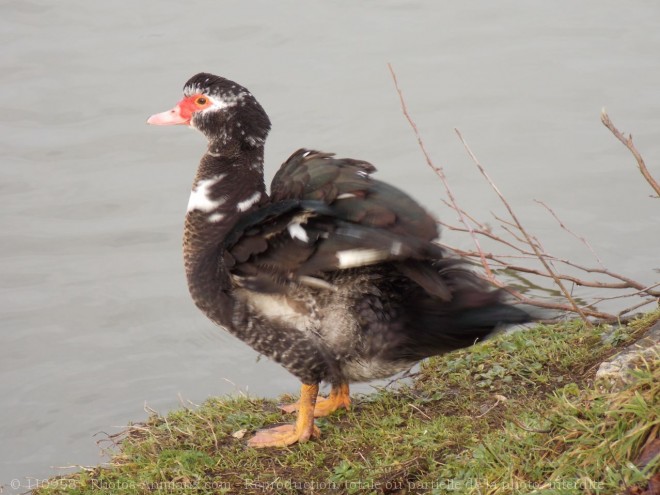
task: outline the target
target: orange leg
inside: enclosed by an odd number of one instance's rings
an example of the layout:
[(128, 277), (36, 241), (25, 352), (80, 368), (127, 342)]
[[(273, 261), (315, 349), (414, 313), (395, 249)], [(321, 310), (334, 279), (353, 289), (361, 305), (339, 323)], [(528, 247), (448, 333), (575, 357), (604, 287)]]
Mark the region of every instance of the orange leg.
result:
[[(314, 410), (314, 417), (322, 417), (327, 416), (338, 409), (342, 407), (348, 410), (350, 406), (350, 400), (349, 383), (340, 383), (342, 384), (332, 386), (328, 399), (318, 396)], [(291, 404), (280, 406), (281, 409), (286, 412), (293, 412), (300, 409), (300, 401)]]
[(285, 447), (297, 442), (305, 442), (312, 437), (316, 438), (320, 436), (320, 432), (314, 424), (314, 410), (316, 399), (318, 392), (318, 384), (312, 385), (307, 385), (303, 384), (301, 388), (301, 392), (300, 396), (298, 414), (295, 424), (289, 424), (261, 430), (258, 431), (255, 436), (248, 441), (248, 446), (257, 448), (270, 447)]

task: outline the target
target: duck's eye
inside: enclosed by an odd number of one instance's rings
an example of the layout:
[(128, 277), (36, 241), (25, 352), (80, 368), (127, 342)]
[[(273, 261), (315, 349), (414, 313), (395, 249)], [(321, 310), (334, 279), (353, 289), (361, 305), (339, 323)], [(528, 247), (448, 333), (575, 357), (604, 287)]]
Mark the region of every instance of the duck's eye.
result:
[(195, 101), (196, 104), (200, 106), (202, 106), (206, 105), (208, 101), (206, 97), (200, 96)]

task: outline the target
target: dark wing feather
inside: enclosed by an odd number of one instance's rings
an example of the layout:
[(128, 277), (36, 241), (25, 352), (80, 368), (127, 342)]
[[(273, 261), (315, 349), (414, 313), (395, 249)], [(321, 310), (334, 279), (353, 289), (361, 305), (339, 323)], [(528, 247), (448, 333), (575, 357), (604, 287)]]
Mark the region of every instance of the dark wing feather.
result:
[(349, 159), (337, 159), (331, 154), (301, 149), (294, 153), (285, 163), (274, 177), (271, 186), (271, 198), (273, 202), (291, 199), (316, 200), (332, 206), (337, 217), (364, 225), (388, 229), (394, 233), (431, 241), (438, 236), (436, 221), (407, 194), (388, 184), (372, 179), (369, 175), (377, 170), (368, 162)]
[(319, 200), (328, 204), (333, 202), (337, 196), (351, 191), (351, 186), (347, 184), (359, 177), (367, 177), (371, 173), (376, 171), (375, 167), (367, 162), (350, 159), (334, 159), (333, 154), (301, 149), (290, 156), (274, 177), (271, 184), (271, 200), (276, 201), (295, 198), (300, 199)]
[(415, 260), (443, 258), (442, 250), (431, 242), (437, 235), (436, 223), (430, 215), (404, 192), (370, 177), (375, 168), (367, 162), (348, 159), (336, 159), (330, 154), (300, 149), (285, 162), (274, 178), (271, 187), (271, 203), (242, 217), (227, 237), (225, 243), (225, 262), (245, 287), (266, 292), (273, 291), (282, 284), (297, 280), (302, 276), (321, 276), (325, 272), (385, 262), (397, 262), (401, 272), (425, 288), (432, 287), (431, 292), (443, 298), (448, 297), (448, 291), (440, 278)]

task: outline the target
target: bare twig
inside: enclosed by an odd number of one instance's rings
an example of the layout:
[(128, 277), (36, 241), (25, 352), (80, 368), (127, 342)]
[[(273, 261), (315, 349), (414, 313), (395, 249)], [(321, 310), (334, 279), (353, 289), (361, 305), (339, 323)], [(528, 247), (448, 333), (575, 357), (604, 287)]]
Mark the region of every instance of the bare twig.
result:
[[(485, 231), (489, 231), (490, 229), (488, 226), (483, 224), (476, 219), (463, 209), (461, 207), (461, 213), (467, 218), (475, 225), (477, 225), (480, 229)], [(455, 209), (455, 206), (443, 199), (441, 199), (442, 203), (443, 203), (447, 206), (452, 209)]]
[(627, 137), (615, 127), (605, 109), (603, 107), (601, 114), (601, 121), (621, 143), (625, 145), (634, 156), (638, 164), (639, 169), (643, 176), (655, 191), (657, 197), (660, 197), (660, 185), (652, 176), (648, 170), (641, 155), (633, 143), (632, 135), (630, 133)]
[[(632, 293), (624, 294), (608, 297), (603, 297), (595, 299), (594, 302), (595, 303), (617, 299), (626, 298), (636, 296), (640, 296), (643, 294), (647, 294), (655, 288), (660, 286), (660, 282), (655, 284), (654, 284), (643, 289)], [(654, 298), (653, 300), (657, 300), (660, 295)]]
[[(479, 242), (470, 223), (463, 214), (459, 207), (442, 168), (435, 165), (432, 161), (426, 149), (416, 124), (410, 115), (397, 79), (396, 74), (391, 64), (388, 63), (388, 67), (393, 79), (393, 81), (401, 103), (403, 113), (411, 126), (414, 132), (421, 150), (429, 167), (438, 175), (446, 191), (454, 210), (458, 213), (461, 222), (469, 232), (478, 251), (481, 252)], [(492, 271), (485, 258), (481, 258), (482, 265), (489, 279), (495, 279)]]
[(659, 301), (656, 299), (645, 299), (647, 300), (643, 300), (639, 303), (619, 311), (618, 316), (622, 316), (635, 310), (652, 303), (656, 303)]
[[(588, 241), (568, 228), (551, 207), (541, 201), (537, 201), (555, 218), (561, 229), (580, 240), (592, 253), (599, 267), (588, 267), (548, 253), (539, 239), (525, 230), (513, 209), (478, 160), (459, 131), (455, 130), (463, 145), (482, 175), (496, 193), (510, 215), (511, 220), (492, 214), (505, 234), (499, 235), (487, 223), (481, 222), (459, 205), (442, 168), (435, 165), (429, 156), (416, 124), (409, 113), (393, 67), (387, 64), (400, 100), (402, 110), (416, 137), (427, 164), (441, 180), (449, 200), (442, 202), (457, 214), (461, 226), (443, 222), (438, 224), (452, 231), (469, 233), (474, 245), (474, 250), (464, 250), (441, 243), (442, 247), (462, 257), (478, 260), (484, 271), (481, 277), (508, 292), (521, 303), (547, 309), (576, 313), (589, 325), (588, 317), (608, 322), (616, 321), (626, 314), (638, 308), (656, 301), (660, 298), (659, 284), (647, 285), (607, 269)], [(520, 279), (522, 283), (530, 283), (520, 274), (528, 274), (552, 279), (559, 288), (568, 304), (556, 300), (542, 299), (533, 299), (505, 284), (496, 274), (496, 269), (499, 273), (504, 272)], [(601, 297), (584, 304), (578, 304), (565, 284), (609, 290), (635, 289), (635, 292), (609, 297)], [(612, 124), (604, 111), (601, 120), (633, 154), (637, 160), (641, 172), (660, 196), (660, 189), (648, 172), (641, 156), (632, 143), (632, 138), (623, 136)], [(600, 302), (634, 297), (643, 299), (615, 314), (607, 314), (594, 306)], [(481, 247), (480, 236), (514, 252), (501, 254), (486, 251)], [(538, 261), (544, 267), (525, 266), (524, 261)], [(588, 274), (588, 278), (570, 273), (576, 270)], [(558, 269), (554, 265), (562, 265), (563, 269)], [(550, 291), (543, 287), (536, 287), (541, 290)]]
[(582, 318), (587, 326), (592, 326), (586, 316), (582, 311), (561, 281), (556, 275), (550, 264), (538, 248), (537, 243), (523, 227), (517, 216), (499, 189), (490, 177), (469, 147), (458, 129), (454, 129), (468, 153), (481, 173), (496, 193), (506, 208), (518, 229), (524, 236), (528, 244), (532, 249), (549, 274), (551, 274), (555, 282), (562, 292), (564, 296), (570, 303), (573, 307), (575, 312)]
[(555, 219), (559, 223), (560, 227), (583, 243), (589, 250), (593, 255), (601, 267), (604, 268), (602, 261), (596, 253), (588, 241), (582, 236), (577, 235), (566, 226), (551, 207), (548, 206), (545, 202), (535, 199), (534, 201), (539, 204), (543, 206)]
[[(532, 299), (509, 287), (503, 286), (501, 287), (523, 304), (527, 304), (531, 306), (535, 306), (540, 308), (575, 313), (574, 305), (568, 305), (540, 299)], [(618, 319), (610, 314), (584, 307), (581, 307), (581, 313), (586, 316), (597, 318), (604, 321), (612, 321)]]
[[(517, 251), (522, 253), (524, 251), (522, 249), (515, 245), (498, 236), (489, 230), (473, 229), (474, 234), (482, 235), (493, 240), (506, 245)], [(460, 227), (456, 227), (446, 223), (440, 221), (440, 224), (448, 229), (453, 231), (464, 232), (468, 232), (468, 230)], [(470, 252), (480, 257), (485, 254), (482, 249), (478, 252)]]
[(502, 223), (502, 228), (507, 232), (517, 241), (521, 243), (525, 243), (525, 241), (513, 232), (512, 228), (509, 227), (503, 224)]
[[(581, 286), (608, 289), (621, 289), (630, 288), (637, 289), (637, 292), (628, 295), (632, 296), (646, 294), (655, 298), (660, 297), (660, 291), (654, 290), (660, 283), (646, 286), (627, 277), (607, 269), (589, 267), (575, 263), (569, 260), (555, 257), (544, 253), (544, 257), (557, 263), (561, 263), (584, 272), (604, 275), (622, 281), (618, 283), (591, 281), (566, 274), (557, 273), (557, 277)], [(480, 253), (472, 251), (463, 250), (439, 243), (444, 247), (453, 251), (462, 256), (474, 258), (482, 256), (498, 264), (500, 269), (504, 269), (538, 275), (544, 277), (551, 277), (551, 275), (532, 268), (512, 264), (503, 260), (508, 259), (531, 259), (534, 254), (510, 243), (495, 234), (482, 232), (477, 229), (476, 233), (490, 238), (501, 244), (511, 247), (519, 252), (521, 256), (501, 255), (486, 252)], [(452, 229), (461, 231), (460, 227)], [(611, 298), (602, 298), (606, 300)]]

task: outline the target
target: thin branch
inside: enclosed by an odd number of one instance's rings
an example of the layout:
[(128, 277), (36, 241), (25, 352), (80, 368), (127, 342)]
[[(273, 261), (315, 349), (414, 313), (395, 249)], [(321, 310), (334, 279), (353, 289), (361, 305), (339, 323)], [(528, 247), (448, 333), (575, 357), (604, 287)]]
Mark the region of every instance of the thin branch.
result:
[(496, 220), (500, 222), (503, 226), (506, 225), (507, 225), (513, 228), (518, 229), (518, 226), (514, 223), (500, 217), (492, 212), (491, 213)]
[(620, 142), (626, 146), (636, 159), (640, 171), (646, 180), (656, 192), (657, 197), (660, 197), (660, 185), (652, 176), (648, 170), (640, 153), (636, 148), (633, 143), (632, 135), (630, 133), (627, 137), (615, 127), (605, 109), (603, 107), (601, 114), (601, 121), (612, 133)]
[(513, 265), (505, 262), (494, 257), (486, 256), (488, 258), (499, 263), (503, 269), (551, 278), (557, 277), (562, 280), (573, 283), (579, 286), (604, 289), (623, 289), (630, 288), (628, 284), (622, 282), (618, 283), (613, 283), (585, 280), (571, 275), (558, 273), (548, 274), (536, 269), (518, 265)]
[[(572, 262), (567, 259), (559, 258), (542, 252), (542, 256), (554, 262), (561, 263), (585, 272), (599, 274), (620, 280), (622, 284), (612, 284), (596, 282), (591, 283), (587, 281), (568, 275), (558, 274), (560, 277), (583, 286), (618, 289), (627, 288), (632, 288), (636, 289), (640, 292), (631, 295), (638, 295), (642, 293), (646, 294), (652, 297), (660, 297), (660, 291), (654, 289), (660, 285), (660, 284), (654, 284), (650, 286), (646, 286), (625, 276), (604, 268), (599, 268), (589, 267)], [(475, 233), (486, 236), (497, 242), (509, 246), (518, 252), (523, 256), (517, 256), (495, 255), (491, 253), (483, 252), (484, 257), (502, 265), (507, 269), (524, 271), (528, 273), (532, 273), (543, 276), (550, 276), (537, 271), (532, 272), (530, 268), (521, 267), (501, 261), (506, 258), (517, 259), (526, 259), (537, 258), (536, 254), (518, 247), (512, 244), (491, 232), (483, 232), (478, 229)], [(462, 256), (475, 257), (479, 257), (483, 254), (472, 251), (462, 250), (445, 245), (442, 246), (452, 249)], [(452, 230), (462, 231), (460, 228), (448, 226)]]
[[(503, 239), (490, 231), (479, 229), (473, 229), (473, 233), (489, 238), (497, 242), (508, 246), (524, 255), (525, 251), (521, 248)], [(468, 230), (463, 228), (457, 227), (447, 224), (441, 221), (440, 224), (453, 231), (464, 232), (468, 232)], [(481, 250), (473, 253), (480, 257), (485, 253)]]
[[(500, 287), (514, 297), (521, 303), (545, 309), (576, 313), (575, 308), (572, 304), (568, 305), (539, 299), (532, 299), (513, 289), (502, 284)], [(617, 319), (614, 315), (587, 308), (580, 308), (583, 315), (594, 317), (604, 321), (612, 321)]]
[(507, 225), (502, 224), (501, 227), (510, 235), (517, 241), (523, 244), (527, 244), (525, 243), (527, 242), (517, 235), (515, 233), (512, 229), (512, 228), (505, 226)]
[(622, 316), (630, 312), (639, 308), (655, 302), (655, 303), (659, 303), (657, 299), (648, 299), (641, 301), (641, 302), (630, 307), (622, 310), (618, 313), (618, 316)]
[[(418, 143), (428, 165), (438, 176), (442, 182), (452, 205), (454, 209), (458, 214), (461, 222), (468, 229), (478, 252), (482, 251), (477, 238), (469, 222), (462, 213), (458, 205), (454, 195), (448, 183), (443, 169), (434, 165), (426, 149), (416, 124), (410, 115), (407, 108), (403, 94), (398, 84), (397, 77), (392, 65), (388, 63), (388, 67), (391, 74), (395, 87), (399, 97), (403, 113), (413, 130), (417, 139)], [(489, 279), (493, 279), (494, 276), (486, 260), (482, 257), (482, 265)]]
[(538, 248), (531, 236), (524, 229), (517, 216), (498, 188), (487, 173), (467, 144), (458, 129), (454, 129), (456, 133), (481, 173), (496, 193), (508, 211), (511, 217), (517, 226), (519, 230), (524, 236), (528, 243), (548, 272), (552, 275), (555, 282), (562, 292), (567, 300), (571, 303), (576, 313), (582, 318), (586, 325), (590, 327), (591, 324), (562, 282), (554, 273), (550, 265)]
[[(660, 282), (655, 284), (654, 284), (643, 289), (632, 293), (619, 295), (615, 296), (598, 298), (594, 300), (594, 303), (598, 303), (611, 300), (631, 297), (636, 296), (640, 296), (643, 294), (647, 294), (653, 289), (660, 286)], [(660, 297), (660, 296), (655, 297), (656, 301)]]
[(613, 278), (616, 278), (628, 284), (629, 287), (637, 289), (651, 296), (656, 297), (660, 296), (660, 291), (655, 291), (648, 289), (645, 285), (635, 281), (630, 278), (609, 270), (600, 268), (590, 268), (570, 261), (565, 259), (560, 259), (559, 261), (569, 266), (579, 269), (588, 273), (597, 273), (609, 276)]
[[(483, 224), (476, 219), (467, 212), (464, 209), (460, 208), (461, 213), (466, 217), (474, 224), (478, 226), (480, 230), (488, 231), (490, 230), (488, 226)], [(449, 202), (444, 199), (441, 199), (442, 203), (443, 203), (448, 207), (454, 210), (455, 210), (455, 206), (453, 205)]]
[[(550, 278), (553, 278), (553, 275), (534, 268), (508, 263), (502, 258), (517, 258), (510, 256), (496, 255), (492, 253), (484, 252), (483, 254), (486, 259), (498, 264), (500, 269), (507, 270)], [(575, 284), (580, 286), (603, 289), (619, 289), (634, 288), (625, 282), (616, 283), (586, 280), (571, 275), (560, 273), (554, 273), (558, 278)], [(652, 289), (660, 284), (655, 284), (637, 292), (609, 298), (604, 298), (597, 300), (600, 301), (626, 297), (630, 297), (644, 293), (649, 294), (655, 297)], [(471, 251), (462, 250), (439, 242), (441, 247), (450, 249), (460, 256), (475, 258), (479, 257), (478, 253)], [(560, 262), (564, 261), (550, 257), (553, 261)], [(528, 256), (523, 259), (531, 259)]]
[(577, 235), (566, 226), (558, 216), (552, 208), (542, 201), (534, 199), (534, 201), (539, 204), (543, 206), (555, 219), (559, 224), (561, 228), (576, 238), (584, 244), (594, 256), (598, 263), (602, 268), (605, 268), (602, 261), (596, 253), (588, 241), (582, 236)]
[[(468, 233), (476, 247), (471, 250), (464, 250), (439, 242), (441, 247), (459, 256), (469, 259), (479, 260), (484, 272), (479, 276), (505, 291), (522, 303), (546, 309), (576, 313), (590, 326), (586, 316), (609, 322), (620, 320), (622, 315), (658, 300), (660, 296), (659, 283), (649, 286), (607, 269), (586, 239), (570, 230), (552, 209), (541, 201), (536, 201), (552, 215), (562, 229), (582, 242), (593, 254), (599, 267), (589, 267), (549, 254), (539, 239), (525, 230), (512, 208), (477, 159), (458, 130), (456, 132), (468, 153), (485, 179), (495, 191), (508, 211), (512, 220), (504, 219), (492, 213), (499, 226), (507, 235), (500, 235), (494, 232), (490, 225), (479, 221), (458, 204), (442, 167), (437, 167), (431, 160), (416, 124), (409, 113), (393, 67), (387, 64), (400, 100), (402, 111), (413, 131), (427, 164), (441, 180), (450, 201), (442, 199), (443, 203), (457, 214), (460, 226), (438, 221), (439, 225), (452, 231)], [(553, 279), (569, 304), (557, 300), (533, 299), (508, 286), (496, 275), (495, 271), (505, 270), (509, 275), (519, 278), (523, 284), (532, 284), (524, 278), (524, 273)], [(601, 297), (584, 304), (578, 304), (563, 282), (569, 282), (574, 285), (602, 289), (636, 289), (636, 292), (609, 297)], [(624, 145), (628, 147), (638, 161), (640, 170), (658, 192), (657, 183), (648, 173), (641, 156), (632, 143), (632, 138), (623, 136), (611, 123), (607, 114), (603, 112), (602, 121)], [(643, 299), (616, 314), (608, 314), (595, 308), (596, 304), (614, 299), (621, 299), (635, 297)], [(480, 236), (513, 250), (513, 254), (498, 254), (487, 252), (481, 247)], [(565, 269), (575, 269), (593, 276), (588, 279), (559, 271), (554, 265), (561, 263)], [(531, 260), (540, 261), (544, 268), (533, 268), (520, 264)], [(550, 289), (539, 286), (537, 289), (550, 292)]]

